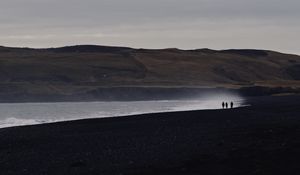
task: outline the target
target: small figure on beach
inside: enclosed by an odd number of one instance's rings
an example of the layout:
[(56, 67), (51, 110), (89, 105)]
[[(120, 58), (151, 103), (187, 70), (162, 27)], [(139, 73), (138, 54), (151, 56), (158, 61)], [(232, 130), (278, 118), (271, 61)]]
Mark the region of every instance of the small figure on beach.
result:
[(233, 102), (230, 103), (231, 107), (232, 109), (233, 107)]
[(228, 103), (227, 102), (225, 103), (226, 109), (228, 109)]
[(223, 101), (222, 103), (222, 107), (224, 110), (225, 106), (225, 103)]

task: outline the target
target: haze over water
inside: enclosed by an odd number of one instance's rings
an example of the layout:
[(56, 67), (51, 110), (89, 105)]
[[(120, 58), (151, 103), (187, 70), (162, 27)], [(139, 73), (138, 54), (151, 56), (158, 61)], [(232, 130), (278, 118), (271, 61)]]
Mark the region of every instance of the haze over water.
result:
[(72, 102), (50, 103), (4, 103), (0, 104), (0, 128), (15, 126), (48, 123), (60, 121), (75, 120), (79, 119), (111, 117), (131, 115), (135, 114), (152, 113), (174, 111), (205, 110), (203, 109), (218, 109), (222, 108), (221, 104), (224, 100), (228, 102), (233, 101), (236, 107), (243, 105), (244, 101), (242, 98), (236, 95), (229, 94), (221, 95), (216, 94), (205, 97), (202, 96), (201, 99), (186, 100), (144, 101), (122, 102)]

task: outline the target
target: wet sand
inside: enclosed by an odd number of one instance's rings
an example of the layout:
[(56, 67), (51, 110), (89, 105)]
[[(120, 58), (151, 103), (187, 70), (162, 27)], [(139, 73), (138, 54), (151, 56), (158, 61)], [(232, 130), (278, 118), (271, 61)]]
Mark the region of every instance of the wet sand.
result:
[(224, 110), (211, 110), (138, 115), (134, 116), (99, 119), (91, 119), (32, 126), (17, 127), (0, 129), (0, 174), (29, 174), (33, 175), (48, 174), (185, 174), (197, 174), (214, 175), (225, 174), (232, 175), (261, 174), (265, 175), (288, 174), (300, 174), (300, 96), (280, 96), (276, 97), (264, 97), (248, 99), (248, 103), (253, 106)]

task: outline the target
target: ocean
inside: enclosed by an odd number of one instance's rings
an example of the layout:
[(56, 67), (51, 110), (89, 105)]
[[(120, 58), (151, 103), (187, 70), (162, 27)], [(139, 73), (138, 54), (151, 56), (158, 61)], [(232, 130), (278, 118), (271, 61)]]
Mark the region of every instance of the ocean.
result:
[[(149, 101), (109, 102), (69, 102), (47, 103), (0, 103), (0, 128), (10, 127), (15, 126), (28, 125), (48, 123), (73, 120), (93, 118), (115, 117), (131, 115), (137, 114), (152, 113), (176, 111), (202, 110), (209, 109), (222, 109), (222, 101), (226, 98), (219, 97), (215, 98), (206, 98), (194, 100), (173, 100)], [(234, 101), (234, 107), (239, 107), (244, 105), (244, 100), (238, 96), (226, 97), (227, 102)]]

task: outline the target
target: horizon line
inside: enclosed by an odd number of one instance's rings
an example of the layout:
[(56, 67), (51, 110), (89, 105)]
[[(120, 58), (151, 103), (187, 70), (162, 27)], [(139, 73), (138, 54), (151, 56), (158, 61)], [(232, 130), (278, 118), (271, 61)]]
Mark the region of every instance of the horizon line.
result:
[(171, 50), (171, 49), (184, 51), (203, 50), (219, 51), (238, 50), (248, 50), (267, 51), (276, 52), (280, 53), (285, 54), (300, 56), (300, 53), (292, 53), (281, 51), (274, 50), (270, 49), (258, 48), (231, 48), (217, 49), (205, 48), (207, 47), (201, 48), (194, 48), (186, 49), (178, 47), (173, 47), (155, 48), (137, 47), (124, 46), (114, 45), (110, 45), (92, 44), (75, 44), (73, 45), (55, 46), (44, 47), (40, 47), (22, 46), (16, 46), (0, 45), (0, 47), (16, 49), (30, 49), (39, 50), (56, 49), (68, 47), (88, 46), (110, 47), (121, 48), (125, 48), (139, 50), (139, 49), (152, 50)]

